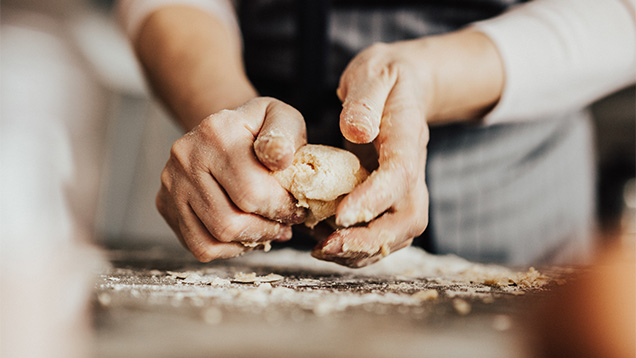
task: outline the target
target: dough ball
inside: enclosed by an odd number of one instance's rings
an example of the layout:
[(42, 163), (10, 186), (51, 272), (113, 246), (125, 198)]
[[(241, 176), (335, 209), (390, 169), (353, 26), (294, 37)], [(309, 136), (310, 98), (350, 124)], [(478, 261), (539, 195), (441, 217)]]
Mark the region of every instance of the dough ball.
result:
[(337, 206), (344, 196), (365, 180), (369, 174), (361, 165), (357, 157), (349, 151), (329, 146), (308, 144), (300, 148), (296, 153), (291, 165), (282, 171), (273, 172), (273, 175), (283, 187), (289, 191), (298, 201), (298, 205), (308, 208), (309, 212), (304, 224), (312, 228), (319, 222), (335, 214)]

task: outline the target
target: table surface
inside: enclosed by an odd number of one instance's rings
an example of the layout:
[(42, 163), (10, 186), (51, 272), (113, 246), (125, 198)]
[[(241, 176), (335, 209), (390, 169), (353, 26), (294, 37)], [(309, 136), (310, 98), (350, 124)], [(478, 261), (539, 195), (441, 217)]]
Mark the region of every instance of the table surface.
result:
[(305, 252), (288, 249), (250, 253), (240, 258), (203, 264), (195, 261), (186, 253), (158, 249), (142, 250), (112, 250), (108, 253), (111, 264), (99, 276), (94, 289), (94, 309), (97, 357), (441, 357), (524, 357), (528, 349), (524, 324), (534, 304), (542, 300), (554, 285), (555, 267), (549, 278), (534, 271), (516, 270), (470, 263), (456, 257), (437, 257), (412, 247), (394, 254), (379, 263), (363, 269), (350, 269), (318, 261)]

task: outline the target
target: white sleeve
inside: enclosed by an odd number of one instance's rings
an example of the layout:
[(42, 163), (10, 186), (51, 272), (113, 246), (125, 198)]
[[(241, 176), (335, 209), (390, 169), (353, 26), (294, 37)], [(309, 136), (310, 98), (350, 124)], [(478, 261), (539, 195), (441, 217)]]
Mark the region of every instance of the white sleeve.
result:
[(129, 38), (135, 39), (145, 19), (153, 12), (163, 7), (170, 5), (186, 5), (198, 8), (209, 13), (225, 23), (232, 32), (238, 35), (240, 33), (237, 19), (232, 2), (229, 0), (117, 0), (117, 15)]
[(505, 70), (505, 87), (500, 101), (484, 119), (486, 124), (531, 120), (582, 108), (599, 99), (636, 81), (636, 0), (536, 0), (516, 7), (497, 17), (473, 24), (473, 27), (489, 36), (495, 43), (501, 55)]

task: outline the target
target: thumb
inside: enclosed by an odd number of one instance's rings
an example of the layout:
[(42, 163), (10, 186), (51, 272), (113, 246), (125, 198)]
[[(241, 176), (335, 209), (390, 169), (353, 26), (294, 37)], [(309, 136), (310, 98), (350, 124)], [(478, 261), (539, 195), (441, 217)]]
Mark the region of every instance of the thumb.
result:
[(289, 166), (297, 149), (306, 143), (306, 129), (304, 120), (301, 114), (294, 108), (278, 100), (272, 100), (265, 108), (263, 124), (254, 143), (254, 151), (260, 162), (272, 171), (282, 170)]
[(379, 71), (369, 70), (367, 64), (357, 65), (354, 63), (343, 72), (338, 90), (338, 96), (343, 102), (343, 107), (340, 117), (340, 129), (345, 138), (354, 143), (371, 143), (378, 135), (385, 104), (397, 77), (392, 69), (384, 67)]

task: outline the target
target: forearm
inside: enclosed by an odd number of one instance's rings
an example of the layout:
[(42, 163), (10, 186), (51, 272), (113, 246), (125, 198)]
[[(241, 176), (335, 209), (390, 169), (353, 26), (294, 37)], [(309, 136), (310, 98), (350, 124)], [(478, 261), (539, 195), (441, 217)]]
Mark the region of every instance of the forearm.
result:
[(484, 34), (471, 30), (463, 30), (447, 34), (398, 43), (406, 55), (411, 66), (416, 69), (418, 80), (424, 87), (421, 92), (425, 97), (422, 101), (427, 104), (425, 110), (428, 123), (433, 125), (445, 123), (478, 119), (490, 110), (498, 101), (502, 93), (504, 84), (504, 69), (501, 59), (493, 42)]
[(470, 119), (482, 118), (486, 124), (532, 120), (567, 111), (577, 110), (610, 93), (634, 82), (635, 70), (634, 34), (636, 2), (632, 0), (614, 0), (602, 2), (591, 0), (536, 0), (517, 7), (499, 17), (475, 24), (468, 29), (443, 35), (404, 42), (409, 59), (420, 74), (420, 81), (433, 83), (425, 92), (429, 98), (427, 117), (430, 124)]
[(237, 36), (234, 36), (225, 24), (206, 12), (186, 6), (169, 6), (154, 12), (147, 18), (134, 42), (134, 46), (153, 91), (172, 113), (183, 128), (189, 130), (196, 126), (201, 120), (211, 114), (227, 108), (235, 108), (257, 95), (244, 72), (241, 56), (240, 44)]

